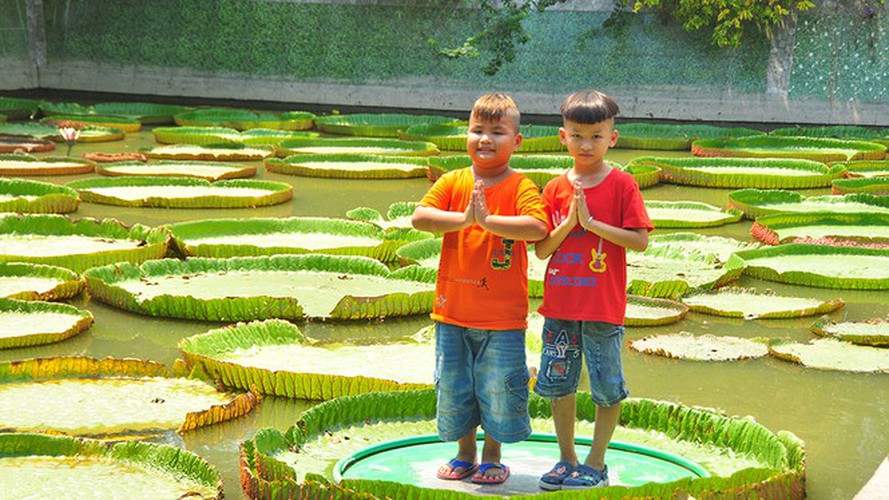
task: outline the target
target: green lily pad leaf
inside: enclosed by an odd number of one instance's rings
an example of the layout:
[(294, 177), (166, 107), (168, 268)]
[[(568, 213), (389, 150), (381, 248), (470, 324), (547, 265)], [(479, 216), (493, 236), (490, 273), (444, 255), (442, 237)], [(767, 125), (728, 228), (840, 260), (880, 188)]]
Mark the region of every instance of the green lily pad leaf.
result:
[(789, 212), (797, 213), (818, 212), (851, 213), (884, 213), (889, 214), (889, 197), (882, 197), (871, 194), (863, 193), (840, 195), (805, 197), (795, 192), (780, 190), (743, 189), (729, 193), (728, 198), (728, 207), (743, 211), (746, 218), (753, 219), (766, 215)]
[(361, 222), (338, 219), (306, 217), (286, 218), (221, 219), (192, 221), (168, 225), (176, 245), (187, 256), (212, 257), (252, 256), (260, 255), (318, 253), (348, 255), (361, 255), (387, 262), (396, 260), (395, 250), (404, 243), (387, 239), (385, 232), (377, 226)]
[[(530, 178), (541, 190), (551, 180), (564, 173), (573, 166), (573, 159), (569, 156), (545, 155), (513, 155), (510, 159), (510, 167)], [(435, 156), (427, 158), (428, 168), (427, 177), (433, 182), (446, 172), (465, 168), (472, 165), (472, 159), (467, 155), (454, 155), (445, 157)], [(615, 168), (620, 168), (620, 165), (613, 162), (608, 162)]]
[(774, 129), (769, 134), (773, 136), (788, 136), (805, 137), (828, 138), (857, 140), (880, 143), (889, 145), (889, 129), (875, 129), (866, 127), (842, 125), (842, 126), (798, 127), (791, 127)]
[(889, 176), (889, 160), (879, 160), (877, 161), (858, 161), (835, 163), (834, 166), (840, 166), (846, 169), (846, 175), (849, 177), (885, 177)]
[(182, 144), (142, 148), (138, 150), (149, 158), (159, 159), (180, 160), (238, 161), (260, 160), (275, 155), (270, 147), (256, 146), (247, 146), (240, 144), (219, 144), (203, 146)]
[(85, 281), (80, 274), (64, 268), (37, 264), (0, 262), (0, 297), (23, 300), (53, 301), (73, 297), (81, 292), (85, 286)]
[(285, 140), (295, 138), (315, 138), (321, 135), (316, 132), (301, 130), (285, 130), (269, 128), (254, 128), (240, 132), (240, 141), (246, 145), (260, 145), (275, 146)]
[(773, 340), (769, 347), (769, 353), (777, 358), (817, 369), (867, 373), (889, 373), (889, 349), (856, 345), (852, 343), (830, 338), (814, 339), (808, 343), (799, 343), (787, 340)]
[(889, 177), (862, 177), (860, 178), (837, 179), (832, 182), (832, 194), (868, 193), (879, 196), (885, 196), (889, 195)]
[(644, 189), (656, 185), (660, 182), (661, 168), (653, 165), (634, 164), (630, 163), (620, 169), (632, 175), (641, 189)]
[(183, 432), (205, 425), (210, 425), (249, 413), (258, 402), (258, 396), (252, 392), (236, 396), (220, 392), (208, 384), (195, 379), (166, 377), (166, 367), (160, 363), (130, 359), (71, 357), (58, 357), (0, 363), (0, 405), (15, 411), (4, 411), (0, 418), (0, 428), (21, 432), (38, 432), (53, 431), (76, 435), (126, 438), (134, 433), (156, 434), (173, 430)]
[(371, 179), (410, 178), (424, 177), (428, 171), (425, 158), (353, 154), (303, 154), (289, 156), (283, 159), (271, 158), (264, 160), (264, 166), (268, 171), (291, 175), (315, 177)]
[(188, 106), (165, 104), (138, 102), (104, 102), (93, 105), (92, 109), (95, 113), (105, 115), (111, 115), (134, 119), (146, 125), (160, 125), (173, 123), (173, 116), (194, 109)]
[(792, 158), (807, 159), (826, 163), (857, 160), (882, 160), (886, 155), (887, 146), (871, 142), (822, 138), (757, 136), (735, 139), (707, 139), (694, 141), (692, 145), (692, 154), (696, 156), (713, 157)]
[[(53, 125), (33, 123), (0, 123), (0, 134), (23, 135), (52, 140), (56, 142), (65, 142), (58, 127)], [(125, 135), (124, 131), (118, 128), (93, 126), (88, 126), (80, 130), (78, 141), (82, 143), (115, 141), (123, 139)]]
[(220, 181), (211, 183), (202, 179), (170, 177), (146, 177), (132, 176), (128, 177), (94, 178), (71, 182), (67, 186), (77, 190), (84, 201), (108, 205), (161, 208), (238, 208), (268, 206), (283, 203), (292, 198), (293, 188), (290, 184), (278, 182), (240, 179)]
[(391, 272), (381, 262), (365, 257), (310, 254), (306, 255), (279, 255), (263, 257), (238, 257), (226, 259), (192, 258), (184, 262), (172, 259), (149, 261), (138, 267), (127, 263), (90, 269), (84, 273), (92, 296), (99, 300), (126, 310), (146, 315), (222, 321), (235, 321), (273, 318), (296, 319), (363, 319), (431, 313), (435, 278), (410, 269)]
[[(353, 220), (368, 222), (378, 226), (388, 231), (393, 230), (412, 230), (411, 218), (414, 211), (419, 204), (415, 202), (395, 202), (390, 205), (385, 216), (376, 209), (365, 207), (358, 207), (346, 212), (346, 217)], [(431, 233), (415, 231), (427, 235), (426, 238), (432, 238)]]
[[(76, 210), (80, 201), (77, 192), (69, 188), (49, 183), (18, 179), (0, 178), (0, 211), (6, 212), (29, 213), (70, 213)], [(0, 170), (4, 162), (3, 157), (0, 155)]]
[(201, 127), (185, 126), (183, 127), (158, 127), (152, 130), (156, 141), (163, 144), (181, 144), (204, 145), (230, 144), (275, 145), (286, 139), (305, 137), (318, 137), (319, 133), (300, 131), (286, 131), (271, 129), (257, 129), (241, 132), (233, 128), (221, 127)]
[(829, 313), (843, 307), (844, 303), (842, 299), (836, 299), (827, 301), (802, 297), (780, 296), (770, 291), (758, 292), (752, 289), (733, 287), (727, 287), (714, 292), (697, 293), (683, 297), (682, 301), (690, 307), (692, 311), (721, 316), (756, 319), (792, 318)]
[(834, 322), (826, 315), (814, 323), (811, 328), (812, 332), (825, 337), (832, 337), (855, 344), (877, 347), (889, 347), (889, 320), (882, 318), (876, 318), (864, 321), (854, 322)]
[(636, 340), (631, 340), (627, 342), (631, 349), (650, 355), (657, 355), (675, 359), (698, 361), (732, 361), (761, 358), (769, 353), (769, 349), (765, 343), (759, 341), (727, 336), (701, 335), (696, 336), (688, 332), (681, 332), (677, 334), (657, 335)]
[(55, 142), (45, 139), (38, 138), (26, 135), (9, 134), (0, 132), (0, 154), (13, 153), (26, 153), (52, 151), (56, 148)]
[[(683, 252), (690, 255), (695, 254), (717, 263), (726, 263), (732, 254), (739, 251), (760, 248), (760, 244), (743, 242), (735, 239), (718, 236), (709, 236), (688, 232), (678, 232), (667, 234), (650, 236), (648, 249), (652, 251), (666, 248)], [(628, 255), (635, 254), (635, 252), (628, 252)]]
[(18, 154), (0, 155), (0, 175), (21, 176), (43, 176), (79, 174), (92, 172), (95, 166), (93, 162), (62, 157), (52, 157), (40, 158), (30, 155)]
[(6, 116), (8, 120), (26, 120), (31, 119), (39, 112), (40, 101), (32, 99), (8, 97), (0, 97), (0, 113)]
[(282, 141), (276, 147), (277, 157), (284, 157), (299, 154), (359, 154), (393, 156), (429, 156), (439, 154), (439, 150), (434, 144), (420, 141), (404, 141), (396, 139), (334, 138), (295, 138)]
[(192, 496), (207, 499), (222, 499), (223, 489), (222, 478), (205, 460), (186, 450), (168, 445), (140, 442), (110, 444), (97, 440), (40, 434), (2, 433), (0, 439), (0, 480), (4, 485), (4, 495), (10, 498), (23, 498), (34, 497), (49, 498), (61, 495), (72, 498), (104, 497), (111, 498), (186, 498)]
[(684, 185), (724, 188), (772, 188), (795, 189), (812, 188), (829, 186), (831, 181), (844, 175), (846, 169), (838, 164), (830, 167), (821, 162), (797, 159), (745, 158), (675, 158), (639, 157), (633, 159), (629, 165), (656, 167), (661, 169), (661, 177), (665, 182)]
[(315, 119), (316, 128), (324, 133), (370, 137), (397, 137), (400, 130), (404, 130), (413, 125), (422, 124), (449, 124), (456, 123), (456, 119), (444, 116), (426, 115), (416, 115), (391, 113), (392, 114), (354, 114), (321, 116)]
[(40, 119), (39, 123), (57, 127), (65, 125), (72, 122), (83, 124), (83, 126), (88, 126), (120, 129), (126, 133), (138, 132), (141, 128), (142, 124), (137, 120), (121, 117), (102, 115), (53, 115)]
[(740, 210), (724, 210), (712, 205), (700, 202), (688, 201), (661, 201), (647, 200), (645, 205), (653, 224), (660, 228), (679, 228), (710, 227), (719, 226), (739, 221), (743, 214)]
[(742, 268), (724, 268), (718, 253), (708, 249), (707, 242), (702, 250), (695, 250), (694, 240), (682, 241), (682, 245), (658, 244), (651, 245), (643, 252), (627, 252), (628, 282), (628, 293), (650, 297), (675, 298), (696, 290), (709, 290), (721, 287), (740, 278)]
[(147, 164), (136, 161), (129, 162), (114, 162), (96, 166), (96, 172), (102, 175), (115, 177), (128, 176), (173, 177), (188, 177), (202, 179), (209, 181), (253, 177), (258, 169), (254, 166), (247, 166), (222, 162), (176, 161), (161, 161), (157, 163)]
[(744, 274), (767, 280), (815, 287), (870, 290), (889, 290), (889, 250), (805, 244), (788, 244), (779, 246), (739, 252), (733, 255), (726, 265), (726, 269), (744, 267)]
[[(416, 140), (430, 142), (444, 150), (455, 151), (466, 151), (468, 126), (453, 124), (448, 125), (436, 124), (418, 124), (410, 127), (398, 133), (398, 137), (405, 140)], [(521, 125), (519, 129), (524, 138), (518, 152), (524, 153), (533, 152), (552, 152), (565, 151), (565, 146), (561, 143), (558, 131), (559, 127), (542, 125)]]
[(202, 109), (196, 109), (177, 114), (173, 117), (177, 125), (197, 127), (211, 127), (215, 126), (232, 128), (238, 130), (244, 130), (260, 128), (282, 130), (304, 130), (312, 128), (315, 118), (313, 113), (301, 111), (293, 111), (281, 113), (261, 112), (256, 112), (244, 109), (222, 108), (206, 108)]
[(734, 138), (751, 136), (764, 135), (764, 132), (745, 128), (730, 128), (696, 124), (683, 124), (679, 125), (643, 123), (621, 123), (615, 127), (619, 132), (619, 138), (615, 148), (655, 150), (690, 150), (692, 141), (697, 139), (710, 138)]
[(13, 348), (47, 344), (61, 341), (77, 335), (88, 328), (93, 322), (93, 315), (88, 311), (79, 309), (70, 305), (46, 302), (23, 301), (5, 298), (0, 298), (0, 349)]
[(635, 327), (658, 326), (670, 324), (680, 321), (687, 315), (689, 308), (685, 304), (671, 300), (654, 298), (632, 295), (628, 295), (625, 320), (625, 325)]
[(759, 240), (771, 245), (787, 243), (810, 243), (826, 245), (871, 247), (872, 248), (889, 248), (889, 213), (881, 214), (855, 213), (835, 213), (814, 212), (810, 213), (793, 213), (769, 215), (757, 218), (750, 233)]

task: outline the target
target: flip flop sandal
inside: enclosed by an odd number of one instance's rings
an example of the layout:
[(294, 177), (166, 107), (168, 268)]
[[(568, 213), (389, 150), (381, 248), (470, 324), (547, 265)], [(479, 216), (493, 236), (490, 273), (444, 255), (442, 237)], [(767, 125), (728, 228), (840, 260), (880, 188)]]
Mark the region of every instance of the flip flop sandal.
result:
[(541, 489), (549, 491), (557, 491), (562, 489), (562, 482), (575, 471), (575, 466), (569, 462), (561, 461), (555, 464), (552, 469), (541, 477), (538, 484)]
[[(482, 484), (500, 484), (506, 481), (510, 474), (510, 470), (508, 466), (506, 466), (499, 462), (483, 462), (478, 468), (478, 474), (473, 475), (471, 479), (471, 483)], [(490, 478), (485, 476), (486, 471), (495, 467), (503, 470), (503, 474), (497, 477), (492, 477)]]
[[(470, 463), (453, 458), (446, 464), (451, 467), (451, 473), (445, 473), (437, 472), (437, 476), (439, 479), (450, 480), (461, 480), (475, 473), (479, 468), (478, 464)], [(460, 472), (455, 472), (457, 468), (461, 468), (461, 467), (465, 469)]]

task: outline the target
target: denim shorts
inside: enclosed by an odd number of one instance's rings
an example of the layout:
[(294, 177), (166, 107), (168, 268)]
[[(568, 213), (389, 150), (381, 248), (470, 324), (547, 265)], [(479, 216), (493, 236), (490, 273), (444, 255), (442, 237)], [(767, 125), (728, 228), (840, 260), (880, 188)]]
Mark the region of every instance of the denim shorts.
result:
[(539, 372), (534, 392), (543, 397), (553, 399), (573, 394), (577, 389), (582, 367), (581, 362), (581, 355), (585, 358), (590, 378), (590, 388), (592, 399), (598, 406), (611, 407), (629, 396), (623, 373), (621, 359), (621, 351), (624, 334), (624, 326), (604, 322), (567, 320), (545, 318), (542, 336), (542, 352)]
[(434, 379), (437, 398), (437, 420), (440, 439), (444, 441), (456, 441), (480, 425), (486, 434), (499, 442), (510, 443), (527, 439), (531, 433), (528, 405), (530, 375), (527, 367), (524, 330), (480, 330), (436, 322), (436, 363)]

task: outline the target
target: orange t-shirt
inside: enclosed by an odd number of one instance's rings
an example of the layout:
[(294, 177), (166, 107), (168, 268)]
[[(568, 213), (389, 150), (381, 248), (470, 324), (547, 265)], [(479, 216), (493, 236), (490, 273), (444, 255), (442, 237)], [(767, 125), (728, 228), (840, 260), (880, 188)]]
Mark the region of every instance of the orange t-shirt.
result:
[[(526, 242), (501, 238), (474, 225), (444, 235), (437, 280), (434, 308), (430, 317), (434, 320), (465, 327), (489, 330), (505, 330), (526, 328), (528, 311), (527, 258)], [(546, 217), (538, 187), (521, 173), (515, 172), (484, 191), (490, 214), (510, 216), (528, 215), (545, 222)], [(420, 201), (421, 205), (447, 211), (464, 212), (471, 199), (474, 182), (472, 171), (471, 167), (444, 174)]]

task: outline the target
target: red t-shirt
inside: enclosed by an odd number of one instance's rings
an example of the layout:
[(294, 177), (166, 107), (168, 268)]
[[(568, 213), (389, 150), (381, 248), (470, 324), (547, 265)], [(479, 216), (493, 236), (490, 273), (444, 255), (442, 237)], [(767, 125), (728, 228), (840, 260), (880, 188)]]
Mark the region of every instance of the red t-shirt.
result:
[[(627, 298), (626, 249), (584, 229), (578, 224), (550, 258), (544, 281), (544, 301), (538, 311), (546, 317), (571, 320), (598, 321), (624, 325)], [(645, 208), (638, 185), (631, 175), (614, 168), (600, 184), (584, 189), (589, 212), (595, 219), (619, 228), (644, 228), (651, 231), (653, 226)], [(543, 190), (543, 198), (551, 230), (566, 217), (574, 195), (574, 189), (566, 174), (550, 181)]]
[[(431, 316), (434, 320), (465, 327), (492, 330), (506, 330), (526, 328), (528, 311), (527, 258), (526, 243), (503, 238), (474, 225), (444, 235), (436, 286), (434, 308)], [(528, 215), (545, 222), (546, 217), (537, 186), (521, 173), (515, 172), (495, 185), (485, 189), (486, 201), (491, 214), (509, 216)], [(464, 211), (470, 201), (475, 180), (470, 167), (443, 175), (420, 201), (421, 205), (448, 211)]]

